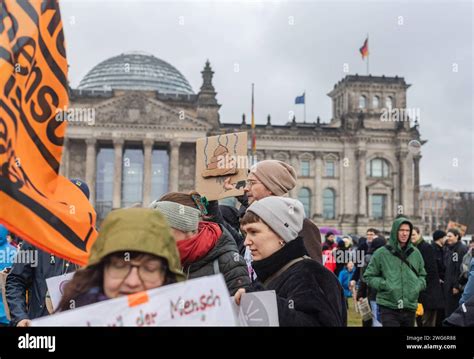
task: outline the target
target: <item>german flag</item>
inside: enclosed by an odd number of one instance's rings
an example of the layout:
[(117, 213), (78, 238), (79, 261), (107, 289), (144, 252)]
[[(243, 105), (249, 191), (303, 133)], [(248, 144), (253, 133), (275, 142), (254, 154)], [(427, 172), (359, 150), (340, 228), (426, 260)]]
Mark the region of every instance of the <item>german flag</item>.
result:
[(369, 54), (368, 43), (368, 36), (365, 40), (363, 45), (359, 50), (362, 56), (363, 61)]
[(0, 5), (0, 220), (9, 230), (41, 249), (82, 265), (87, 263), (89, 251), (97, 236), (95, 226), (96, 214), (92, 206), (78, 187), (66, 178), (58, 175), (66, 124), (61, 119), (68, 116), (57, 116), (68, 104), (67, 63), (63, 29), (58, 2), (54, 0), (1, 0)]

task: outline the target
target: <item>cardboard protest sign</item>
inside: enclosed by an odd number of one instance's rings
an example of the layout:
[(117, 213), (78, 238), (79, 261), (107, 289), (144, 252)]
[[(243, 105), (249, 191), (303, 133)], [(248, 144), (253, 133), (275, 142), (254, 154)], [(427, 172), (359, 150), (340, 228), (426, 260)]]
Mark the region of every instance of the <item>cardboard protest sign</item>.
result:
[(48, 290), (49, 295), (52, 303), (53, 308), (55, 311), (59, 304), (63, 294), (65, 285), (73, 278), (74, 272), (71, 272), (66, 274), (53, 277), (46, 279)]
[(454, 228), (460, 231), (462, 237), (465, 236), (467, 230), (467, 226), (453, 221), (449, 221), (448, 223), (447, 230), (452, 229), (450, 228)]
[[(243, 190), (247, 176), (248, 168), (247, 143), (247, 132), (232, 133), (198, 139), (196, 143), (196, 190), (209, 200), (214, 200), (243, 195)], [(224, 189), (224, 181), (231, 176), (231, 183), (235, 185), (236, 189), (228, 190)]]
[(240, 306), (236, 305), (233, 299), (232, 300), (235, 315), (237, 318), (239, 326), (279, 326), (279, 321), (277, 304), (275, 291), (263, 291), (259, 292), (246, 293), (242, 296)]
[(64, 312), (50, 316), (37, 319), (32, 322), (32, 326), (136, 326), (140, 327), (147, 326), (236, 326), (236, 320), (233, 313), (228, 291), (222, 274), (218, 274), (169, 285), (148, 291), (104, 301)]

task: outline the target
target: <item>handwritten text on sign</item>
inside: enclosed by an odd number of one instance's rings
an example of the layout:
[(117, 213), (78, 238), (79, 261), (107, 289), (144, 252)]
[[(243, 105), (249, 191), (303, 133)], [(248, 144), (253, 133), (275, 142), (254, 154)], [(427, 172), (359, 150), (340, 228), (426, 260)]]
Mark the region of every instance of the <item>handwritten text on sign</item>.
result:
[(140, 304), (133, 304), (134, 300), (131, 300), (130, 296), (117, 298), (93, 304), (47, 317), (40, 318), (33, 321), (32, 326), (236, 326), (236, 321), (232, 309), (229, 294), (222, 275), (218, 275), (199, 278), (154, 289), (140, 295)]

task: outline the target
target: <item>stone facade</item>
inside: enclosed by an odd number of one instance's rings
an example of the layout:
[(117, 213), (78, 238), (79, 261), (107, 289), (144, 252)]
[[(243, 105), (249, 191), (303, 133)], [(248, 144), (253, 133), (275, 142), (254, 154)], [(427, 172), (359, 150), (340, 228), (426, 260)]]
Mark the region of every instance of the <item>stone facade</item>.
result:
[[(385, 108), (405, 109), (407, 85), (403, 78), (348, 75), (336, 85), (329, 94), (333, 104), (333, 117), (325, 124), (318, 119), (313, 123), (303, 123), (293, 120), (284, 125), (272, 125), (269, 115), (266, 124), (256, 125), (257, 145), (257, 160), (278, 159), (293, 164), (299, 175), (297, 186), (289, 194), (295, 198), (300, 197), (306, 204), (309, 217), (319, 225), (335, 227), (347, 233), (364, 233), (369, 225), (388, 231), (396, 214), (403, 214), (417, 221), (419, 216), (419, 166), (421, 141), (417, 126), (412, 126), (410, 121), (398, 121), (384, 118)], [(213, 72), (208, 61), (203, 71), (203, 84), (198, 95), (181, 94), (169, 95), (151, 91), (127, 90), (71, 90), (71, 109), (94, 109), (94, 124), (70, 120), (61, 170), (65, 176), (85, 178), (91, 188), (92, 200), (94, 204), (98, 150), (104, 146), (114, 149), (113, 209), (120, 207), (124, 148), (130, 145), (143, 149), (143, 205), (151, 202), (151, 161), (153, 148), (166, 149), (169, 157), (168, 180), (168, 191), (188, 191), (193, 189), (195, 172), (195, 143), (198, 138), (221, 133), (251, 130), (244, 117), (241, 124), (221, 123), (219, 116), (219, 107), (212, 81)]]

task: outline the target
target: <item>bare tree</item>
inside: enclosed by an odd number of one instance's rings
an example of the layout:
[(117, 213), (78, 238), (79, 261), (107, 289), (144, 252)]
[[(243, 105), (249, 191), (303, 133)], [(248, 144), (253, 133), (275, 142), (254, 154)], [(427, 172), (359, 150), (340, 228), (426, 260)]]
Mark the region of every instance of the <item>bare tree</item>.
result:
[(467, 226), (467, 234), (474, 234), (474, 194), (467, 192), (460, 192), (460, 200), (450, 200), (447, 207), (446, 211), (447, 219), (463, 224)]

